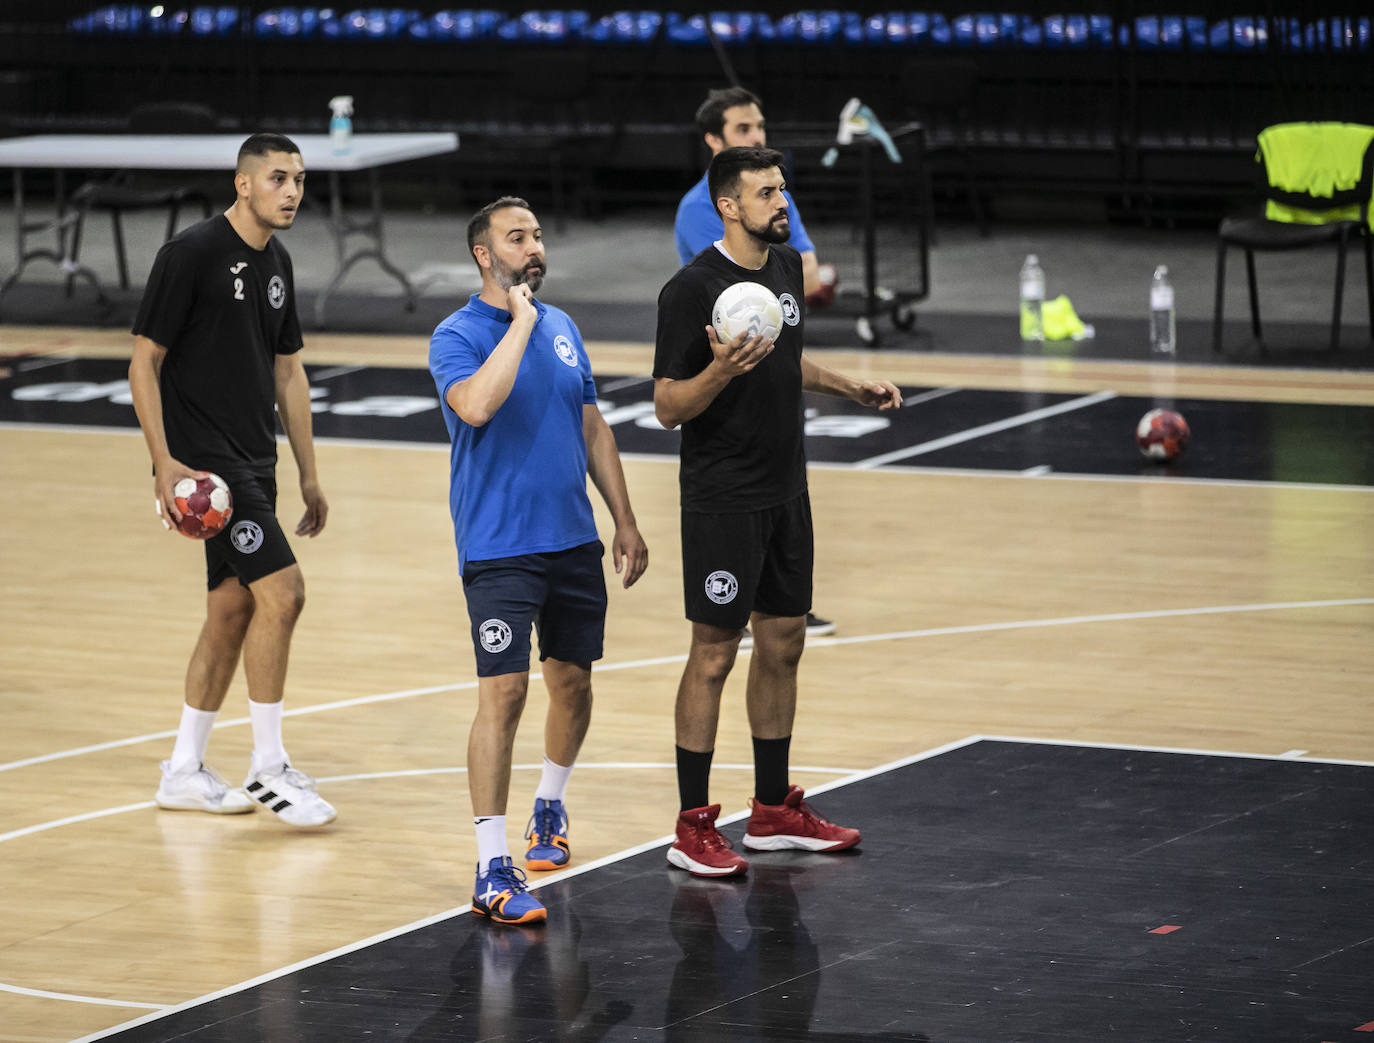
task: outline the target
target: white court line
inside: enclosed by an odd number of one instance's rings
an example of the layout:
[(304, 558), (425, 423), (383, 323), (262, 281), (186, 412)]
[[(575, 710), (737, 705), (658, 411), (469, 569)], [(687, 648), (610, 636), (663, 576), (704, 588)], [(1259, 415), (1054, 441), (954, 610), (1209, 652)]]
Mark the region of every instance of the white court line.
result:
[[(847, 637), (808, 638), (807, 646), (821, 647), (966, 634), (1108, 622), (1314, 608), (1347, 607), (1374, 604), (1374, 597), (1300, 602), (1282, 602), (1141, 611), (920, 629)], [(286, 710), (283, 716), (296, 716), (444, 692), (476, 688), (474, 681), (447, 685), (433, 686), (359, 697)], [(174, 729), (37, 756), (0, 765), (0, 772), (177, 735)], [(686, 653), (675, 655), (599, 665), (594, 670), (599, 673), (686, 662)], [(215, 729), (251, 723), (249, 718), (243, 717), (215, 723)], [(743, 648), (738, 654), (747, 656), (751, 649)], [(541, 674), (531, 673), (531, 681), (540, 679)]]
[(14, 368), (17, 372), (26, 373), (33, 372), (50, 366), (63, 364), (77, 360), (77, 356), (45, 356), (40, 358), (31, 358), (16, 364)]
[[(363, 370), (365, 366), (356, 364), (340, 365), (315, 372), (311, 376), (311, 381), (324, 381)], [(434, 406), (438, 407), (439, 403), (436, 397)]]
[(904, 397), (902, 401), (902, 408), (920, 404), (963, 391), (963, 386), (943, 386), (920, 394), (909, 397)]
[(1345, 607), (1374, 604), (1374, 597), (1303, 602), (1283, 602), (1142, 611), (983, 624), (933, 628), (846, 637), (826, 637), (807, 639), (807, 646), (818, 647), (926, 637), (1062, 626), (1092, 623), (1130, 621), (1218, 614), (1258, 612), (1308, 608)]
[[(986, 740), (990, 741), (1116, 750), (1131, 752), (1144, 752), (1228, 758), (1289, 761), (1293, 759), (1289, 754), (1270, 754), (1228, 751), (1202, 748), (1175, 747), (1069, 740), (1060, 740), (1018, 736), (982, 734), (970, 738), (967, 742)], [(1313, 758), (1303, 757), (1301, 763), (1341, 765), (1361, 767), (1374, 767), (1374, 761), (1330, 758)]]
[(1092, 406), (1118, 397), (1115, 391), (1106, 390), (969, 429), (902, 449), (892, 451), (859, 461), (852, 465), (855, 469), (868, 470), (890, 463), (931, 452), (1012, 428), (1064, 413)]
[[(1068, 481), (1168, 484), (1230, 488), (1275, 489), (1302, 491), (1374, 492), (1374, 486), (1348, 484), (1196, 477), (1148, 472), (1132, 475), (1060, 472), (1037, 474), (1002, 469), (941, 467), (910, 465), (863, 468), (866, 472), (904, 476), (963, 477), (1000, 479), (1013, 478), (1045, 478)], [(447, 453), (450, 449), (448, 442), (419, 442), (385, 439), (368, 439), (316, 436), (315, 443), (348, 448), (418, 451)], [(129, 435), (141, 435), (139, 427), (121, 427), (0, 421), (0, 430)], [(679, 464), (677, 452), (666, 454), (621, 452), (622, 461)], [(808, 469), (845, 472), (860, 469), (860, 463), (808, 461)], [(277, 439), (285, 445), (284, 435)]]
[[(381, 933), (185, 1002), (77, 1039), (71, 1043), (91, 1043), (127, 1029), (159, 1020), (166, 1016), (226, 997), (304, 969), (468, 912), (471, 907), (467, 904)], [(985, 741), (1100, 749), (1271, 760), (1282, 760), (1281, 756), (1206, 750), (992, 735), (974, 735), (855, 773), (844, 778), (807, 789), (813, 795), (840, 788), (903, 767)], [(635, 846), (540, 880), (529, 886), (534, 890), (655, 849), (672, 842), (675, 837), (668, 835)], [(1372, 762), (1312, 758), (1310, 763), (1339, 764), (1374, 767)], [(718, 820), (723, 825), (737, 821), (749, 814), (747, 809)]]
[[(157, 806), (155, 801), (145, 801), (122, 806), (94, 811), (41, 823), (0, 834), (1, 843), (61, 827), (129, 812), (151, 809)], [(322, 777), (316, 781), (328, 784), (447, 774), (466, 774), (468, 769), (462, 765), (436, 768), (403, 770)], [(578, 762), (578, 771), (595, 770), (676, 769), (675, 763), (663, 762)], [(790, 770), (797, 773), (847, 776), (855, 770), (851, 768), (803, 765), (791, 765)], [(714, 770), (754, 771), (753, 763), (720, 763), (712, 765)], [(512, 771), (542, 771), (543, 764), (512, 764)]]
[(169, 1011), (169, 1005), (142, 1002), (110, 1000), (101, 998), (41, 990), (0, 983), (0, 991), (26, 996), (98, 1005), (147, 1009), (162, 1012)]
[(622, 390), (626, 388), (636, 386), (653, 380), (652, 376), (626, 376), (609, 382), (599, 390), (598, 397), (603, 394), (611, 394)]

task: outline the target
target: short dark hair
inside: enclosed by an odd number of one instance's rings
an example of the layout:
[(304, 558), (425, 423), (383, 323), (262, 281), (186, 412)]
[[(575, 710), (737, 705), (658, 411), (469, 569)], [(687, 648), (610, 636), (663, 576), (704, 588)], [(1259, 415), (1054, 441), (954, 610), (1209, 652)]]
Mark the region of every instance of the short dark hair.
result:
[(300, 154), (300, 149), (289, 137), (275, 133), (255, 133), (245, 140), (239, 149), (236, 162), (236, 171), (242, 170), (244, 161), (248, 156), (263, 157), (273, 152), (284, 152), (290, 154)]
[(469, 221), (466, 234), (469, 253), (476, 263), (474, 248), (479, 242), (490, 247), (489, 243), (484, 242), (490, 226), (492, 215), (497, 211), (508, 208), (517, 208), (532, 209), (527, 201), (519, 197), (508, 195), (499, 198), (481, 208)]
[(762, 103), (756, 95), (739, 85), (726, 88), (712, 89), (696, 111), (695, 121), (700, 133), (723, 137), (726, 110), (733, 107), (754, 104), (762, 110)]
[(723, 196), (734, 196), (738, 191), (740, 174), (745, 171), (765, 170), (775, 167), (782, 169), (784, 161), (783, 154), (777, 150), (765, 147), (751, 146), (724, 149), (713, 157), (708, 168), (708, 188), (713, 207), (718, 211), (718, 200)]

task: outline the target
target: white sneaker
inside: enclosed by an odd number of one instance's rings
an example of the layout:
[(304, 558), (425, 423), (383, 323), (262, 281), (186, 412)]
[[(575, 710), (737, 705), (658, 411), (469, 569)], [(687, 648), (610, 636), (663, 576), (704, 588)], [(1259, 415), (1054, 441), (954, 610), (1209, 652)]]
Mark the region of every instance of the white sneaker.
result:
[(211, 768), (202, 763), (194, 771), (172, 772), (170, 760), (161, 763), (162, 779), (155, 796), (155, 803), (162, 808), (172, 810), (195, 810), (218, 814), (237, 814), (253, 811), (254, 803), (243, 790), (230, 788), (227, 782)]
[(316, 781), (310, 776), (292, 767), (287, 763), (272, 773), (251, 769), (243, 784), (248, 796), (273, 812), (290, 825), (301, 827), (323, 826), (336, 818), (336, 810), (316, 793)]

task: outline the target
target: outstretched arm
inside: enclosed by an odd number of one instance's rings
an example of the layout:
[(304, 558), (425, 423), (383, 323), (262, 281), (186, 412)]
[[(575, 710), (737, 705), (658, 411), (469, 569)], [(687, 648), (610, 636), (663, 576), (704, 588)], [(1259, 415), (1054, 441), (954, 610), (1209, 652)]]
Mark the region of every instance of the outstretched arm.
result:
[(894, 384), (886, 381), (862, 381), (843, 375), (813, 362), (803, 353), (802, 362), (803, 390), (849, 399), (863, 405), (873, 406), (881, 410), (897, 409), (901, 406), (902, 398), (900, 391)]
[(297, 465), (300, 485), (305, 511), (295, 530), (296, 535), (314, 537), (325, 527), (329, 507), (319, 485), (314, 452), (311, 409), (308, 380), (299, 352), (288, 355), (276, 355), (274, 366), (275, 393), (278, 411)]
[(643, 574), (648, 564), (648, 549), (639, 531), (631, 506), (622, 466), (613, 433), (595, 404), (583, 404), (583, 432), (587, 450), (588, 474), (609, 509), (615, 525), (615, 533), (612, 542), (613, 563), (617, 574), (623, 573), (623, 587), (628, 588)]

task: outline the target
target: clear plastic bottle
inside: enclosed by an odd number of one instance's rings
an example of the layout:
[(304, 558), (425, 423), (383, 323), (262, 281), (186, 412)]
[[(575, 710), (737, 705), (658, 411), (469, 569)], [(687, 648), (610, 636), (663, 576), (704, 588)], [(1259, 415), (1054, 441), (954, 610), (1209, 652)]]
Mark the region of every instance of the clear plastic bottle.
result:
[(346, 154), (351, 148), (353, 101), (352, 96), (335, 96), (329, 103), (332, 113), (329, 128), (332, 151), (336, 154)]
[(1043, 315), (1043, 306), (1046, 284), (1045, 275), (1036, 255), (1032, 254), (1027, 256), (1020, 272), (1020, 320), (1021, 336), (1024, 341), (1043, 342), (1045, 338)]
[(1176, 352), (1176, 327), (1174, 290), (1168, 276), (1168, 268), (1164, 265), (1158, 265), (1153, 274), (1150, 291), (1150, 343), (1152, 355), (1173, 357)]

